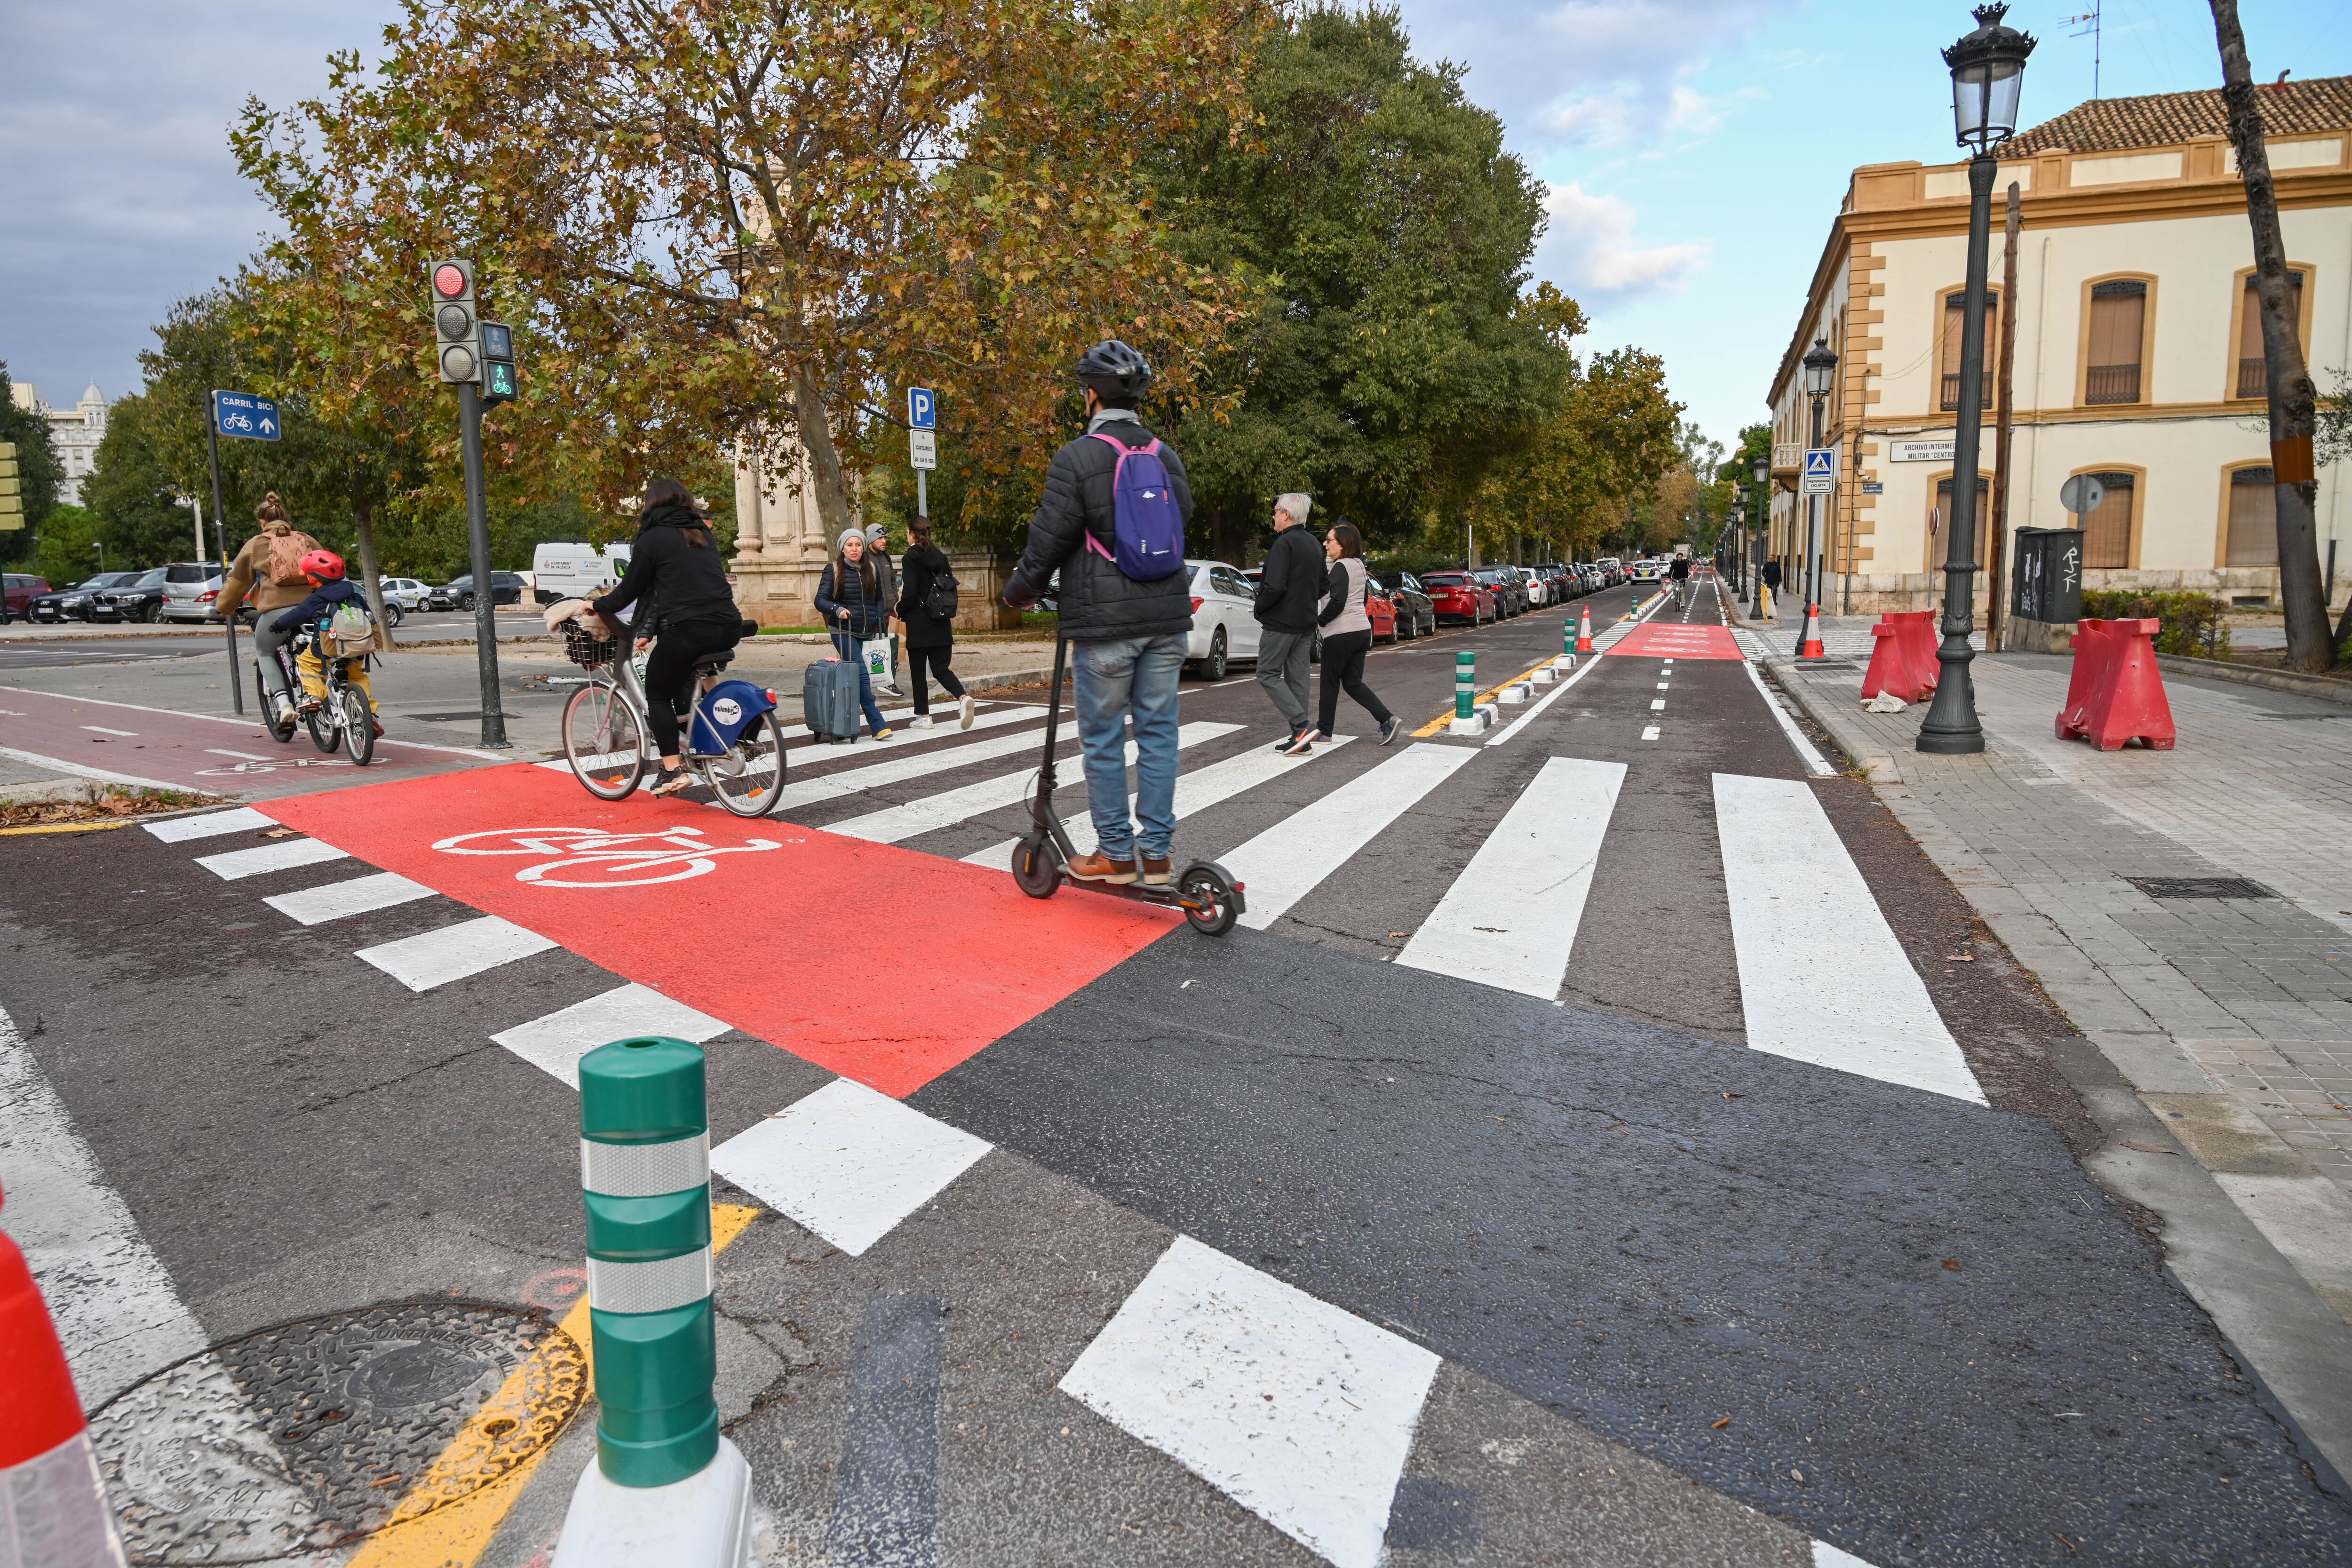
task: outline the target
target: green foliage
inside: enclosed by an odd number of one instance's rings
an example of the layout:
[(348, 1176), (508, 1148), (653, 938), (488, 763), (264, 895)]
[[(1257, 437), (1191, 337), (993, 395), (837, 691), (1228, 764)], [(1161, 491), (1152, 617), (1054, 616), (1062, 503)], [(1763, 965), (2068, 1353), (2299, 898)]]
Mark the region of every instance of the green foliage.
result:
[(0, 563), (17, 564), (29, 559), (34, 550), (33, 538), (42, 530), (65, 477), (62, 461), (55, 451), (48, 422), (36, 411), (17, 407), (15, 402), (12, 384), (5, 362), (0, 360), (0, 441), (16, 445), (25, 528), (0, 532)]
[[(79, 584), (101, 570), (95, 519), (85, 508), (60, 502), (51, 508), (37, 534), (37, 548), (30, 562), (30, 569), (46, 579), (54, 589)], [(117, 559), (110, 550), (105, 557), (105, 570), (123, 569), (139, 563)]]
[(2126, 590), (2085, 590), (2082, 595), (2083, 616), (2095, 619), (2158, 618), (2163, 623), (2155, 642), (2157, 652), (2221, 659), (2231, 658), (2231, 635), (2224, 619), (2230, 608), (2223, 601), (2204, 594), (2182, 591), (2147, 595)]

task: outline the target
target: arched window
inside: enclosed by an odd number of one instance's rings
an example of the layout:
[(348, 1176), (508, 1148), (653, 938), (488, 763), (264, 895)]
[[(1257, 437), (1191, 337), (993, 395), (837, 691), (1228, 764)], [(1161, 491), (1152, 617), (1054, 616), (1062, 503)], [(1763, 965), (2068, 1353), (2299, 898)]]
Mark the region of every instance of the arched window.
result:
[(2094, 474), (2105, 491), (2100, 506), (2080, 519), (2084, 531), (2083, 564), (2085, 570), (2121, 570), (2130, 567), (2132, 525), (2136, 498), (2136, 475), (2123, 471), (2104, 471)]
[(2263, 568), (2278, 566), (2274, 479), (2273, 471), (2269, 466), (2235, 468), (2230, 475), (2226, 511), (2226, 532), (2222, 564), (2229, 567)]

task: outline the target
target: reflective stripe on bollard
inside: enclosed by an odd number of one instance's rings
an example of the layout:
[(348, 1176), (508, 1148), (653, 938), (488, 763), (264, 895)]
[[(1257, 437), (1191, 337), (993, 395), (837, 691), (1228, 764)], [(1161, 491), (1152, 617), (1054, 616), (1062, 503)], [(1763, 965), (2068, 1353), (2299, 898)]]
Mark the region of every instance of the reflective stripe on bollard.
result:
[(1466, 649), (1456, 652), (1455, 718), (1466, 721), (1473, 717), (1475, 693), (1475, 653)]

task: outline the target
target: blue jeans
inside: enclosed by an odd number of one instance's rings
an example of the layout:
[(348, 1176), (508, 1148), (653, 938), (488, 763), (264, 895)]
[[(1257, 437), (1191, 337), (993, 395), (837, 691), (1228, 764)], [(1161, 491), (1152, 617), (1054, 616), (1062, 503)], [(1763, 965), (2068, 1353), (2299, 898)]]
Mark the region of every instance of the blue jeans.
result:
[(865, 663), (857, 639), (844, 631), (835, 630), (831, 637), (839, 657), (856, 665), (859, 677), (860, 699), (864, 715), (872, 732), (878, 735), (886, 726), (873, 694), (869, 671)]
[[(1182, 632), (1152, 637), (1072, 642), (1076, 709), (1091, 815), (1101, 856), (1117, 861), (1134, 858), (1139, 841), (1142, 855), (1156, 859), (1167, 858), (1175, 827), (1173, 803), (1178, 762), (1179, 689), (1188, 638)], [(1130, 824), (1125, 756), (1126, 730), (1130, 720), (1138, 752), (1134, 822)]]

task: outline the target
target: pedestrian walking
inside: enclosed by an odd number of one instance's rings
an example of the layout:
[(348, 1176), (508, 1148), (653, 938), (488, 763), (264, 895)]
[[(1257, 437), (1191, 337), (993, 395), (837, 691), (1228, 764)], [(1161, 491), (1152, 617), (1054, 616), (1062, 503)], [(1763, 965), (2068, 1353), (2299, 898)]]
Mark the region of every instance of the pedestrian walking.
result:
[(1339, 692), (1344, 689), (1377, 723), (1381, 745), (1391, 743), (1402, 725), (1363, 679), (1364, 665), (1372, 641), (1372, 626), (1363, 605), (1369, 581), (1359, 529), (1344, 521), (1333, 526), (1326, 535), (1328, 588), (1318, 619), (1323, 631), (1318, 741), (1332, 741)]
[(1783, 573), (1779, 561), (1774, 558), (1767, 558), (1759, 572), (1759, 580), (1765, 590), (1773, 613), (1773, 618), (1777, 619), (1777, 603)]
[[(887, 550), (887, 530), (883, 524), (868, 525), (865, 533), (866, 556), (875, 564), (878, 575), (883, 605), (894, 611), (899, 601), (898, 577)], [(904, 695), (898, 681), (898, 648), (894, 643), (890, 647), (887, 668), (881, 683), (882, 689), (894, 696)], [(894, 631), (902, 631), (904, 626), (893, 626), (887, 619), (882, 635), (887, 637)]]
[(831, 630), (833, 643), (840, 657), (857, 665), (861, 707), (872, 734), (877, 741), (892, 734), (878, 710), (860, 643), (886, 626), (890, 605), (881, 595), (881, 575), (874, 562), (866, 554), (865, 533), (854, 527), (843, 531), (838, 539), (838, 554), (823, 573), (814, 603)]
[(1314, 733), (1309, 705), (1308, 665), (1328, 576), (1326, 554), (1303, 526), (1312, 505), (1308, 496), (1292, 491), (1277, 498), (1272, 517), (1276, 537), (1265, 560), (1254, 603), (1254, 616), (1261, 626), (1255, 678), (1284, 719), (1287, 733), (1275, 750), (1295, 755), (1309, 752)]
[[(1179, 690), (1192, 621), (1181, 531), (1193, 505), (1181, 459), (1141, 424), (1135, 410), (1152, 376), (1143, 354), (1121, 342), (1108, 339), (1086, 351), (1076, 364), (1087, 431), (1054, 453), (1024, 553), (1004, 589), (1004, 603), (1016, 609), (1035, 602), (1056, 570), (1060, 573), (1057, 637), (1069, 640), (1076, 719), (1097, 848), (1066, 866), (1073, 878), (1122, 885), (1139, 880), (1149, 886), (1170, 886), (1179, 737)], [(1130, 817), (1125, 742), (1131, 724), (1137, 786)], [(1137, 480), (1146, 465), (1163, 468), (1166, 483)], [(1121, 559), (1136, 569), (1159, 575), (1130, 576)], [(1119, 486), (1124, 461), (1129, 483)]]
[(934, 544), (929, 519), (919, 516), (908, 522), (910, 543), (903, 557), (902, 590), (896, 609), (903, 632), (906, 659), (913, 684), (914, 710), (910, 729), (932, 729), (929, 700), (929, 678), (935, 675), (946, 693), (960, 704), (961, 729), (969, 730), (974, 721), (974, 702), (950, 668), (957, 591), (953, 571), (946, 554)]

